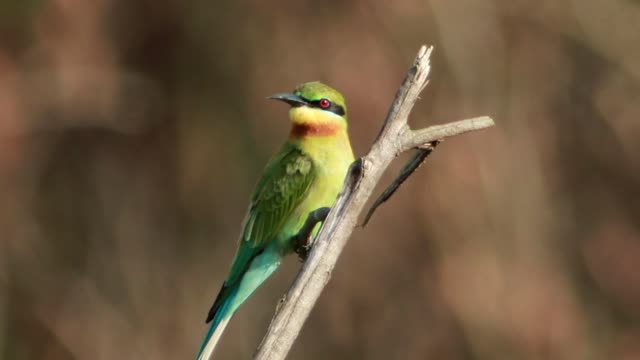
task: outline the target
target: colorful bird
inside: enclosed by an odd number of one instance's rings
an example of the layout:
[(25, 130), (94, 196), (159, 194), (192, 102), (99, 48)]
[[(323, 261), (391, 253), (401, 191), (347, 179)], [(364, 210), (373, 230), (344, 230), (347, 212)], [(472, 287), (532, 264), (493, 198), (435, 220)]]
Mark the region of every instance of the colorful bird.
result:
[(284, 101), (291, 106), (289, 113), (292, 126), (288, 140), (267, 165), (251, 199), (239, 241), (239, 245), (228, 276), (210, 310), (206, 321), (211, 324), (198, 354), (197, 360), (209, 360), (228, 322), (239, 307), (279, 266), (284, 256), (296, 250), (295, 238), (311, 212), (317, 209), (333, 205), (341, 188), (349, 167), (354, 160), (347, 130), (347, 110), (343, 96), (336, 90), (319, 82), (309, 82), (300, 85), (291, 93), (276, 94), (268, 98)]

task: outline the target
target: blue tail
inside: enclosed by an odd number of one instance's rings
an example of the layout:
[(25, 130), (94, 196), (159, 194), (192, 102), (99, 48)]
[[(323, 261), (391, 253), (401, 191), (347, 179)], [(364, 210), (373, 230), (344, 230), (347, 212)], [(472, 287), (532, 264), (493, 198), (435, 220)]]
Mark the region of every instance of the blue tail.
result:
[(235, 291), (226, 297), (221, 305), (216, 310), (213, 316), (211, 324), (204, 339), (197, 356), (196, 355), (196, 360), (209, 360), (226, 326), (232, 315), (228, 310), (235, 297)]
[(238, 308), (279, 266), (281, 259), (281, 255), (276, 247), (268, 248), (253, 259), (246, 270), (238, 281), (232, 284), (225, 283), (222, 287), (208, 315), (207, 320), (212, 322), (198, 354), (195, 360), (210, 360), (212, 354), (229, 320)]

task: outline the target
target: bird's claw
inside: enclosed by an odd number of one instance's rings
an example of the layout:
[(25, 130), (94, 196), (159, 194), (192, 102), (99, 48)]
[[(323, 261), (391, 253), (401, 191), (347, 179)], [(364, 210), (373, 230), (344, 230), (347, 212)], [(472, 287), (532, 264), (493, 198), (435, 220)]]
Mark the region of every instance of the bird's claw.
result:
[(311, 243), (304, 244), (300, 244), (296, 247), (295, 251), (298, 256), (299, 260), (303, 263), (307, 260), (308, 256), (313, 244)]
[(330, 210), (328, 207), (323, 207), (315, 210), (310, 213), (305, 223), (297, 235), (294, 236), (294, 250), (298, 255), (300, 261), (305, 262), (313, 246), (315, 239), (313, 235), (313, 230), (317, 224), (325, 220)]

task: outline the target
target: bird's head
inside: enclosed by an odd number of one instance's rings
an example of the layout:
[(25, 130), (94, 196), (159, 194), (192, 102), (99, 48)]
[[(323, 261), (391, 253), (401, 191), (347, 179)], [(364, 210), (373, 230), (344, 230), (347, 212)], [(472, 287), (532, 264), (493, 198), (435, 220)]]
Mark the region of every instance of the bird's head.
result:
[(292, 93), (282, 93), (273, 95), (268, 98), (283, 101), (291, 105), (290, 114), (290, 118), (294, 127), (294, 132), (298, 131), (303, 135), (331, 135), (337, 131), (346, 129), (347, 125), (347, 111), (344, 97), (336, 90), (320, 82), (315, 81), (304, 83), (296, 87)]

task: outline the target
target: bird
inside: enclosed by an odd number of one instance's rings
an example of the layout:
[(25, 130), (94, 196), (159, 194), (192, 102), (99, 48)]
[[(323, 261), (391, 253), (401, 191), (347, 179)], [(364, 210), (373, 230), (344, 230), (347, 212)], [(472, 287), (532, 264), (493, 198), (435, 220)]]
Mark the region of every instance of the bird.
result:
[[(267, 164), (254, 190), (238, 241), (238, 247), (227, 276), (205, 320), (210, 325), (197, 356), (196, 360), (210, 360), (227, 325), (235, 312), (248, 298), (279, 266), (285, 256), (296, 251), (296, 236), (303, 226), (308, 216), (317, 209), (331, 207), (335, 202), (354, 157), (348, 133), (347, 109), (343, 95), (333, 88), (318, 81), (300, 84), (290, 93), (278, 93), (267, 98), (285, 102), (290, 106), (289, 113), (291, 128), (288, 138), (277, 153)], [(317, 233), (319, 227), (315, 227), (313, 233)]]

